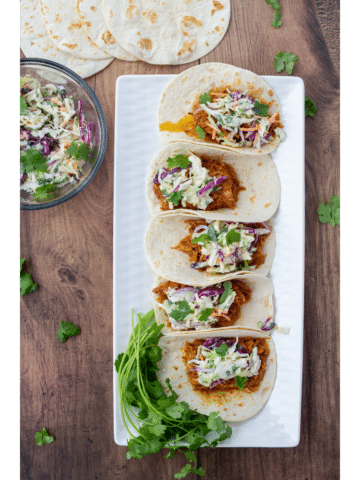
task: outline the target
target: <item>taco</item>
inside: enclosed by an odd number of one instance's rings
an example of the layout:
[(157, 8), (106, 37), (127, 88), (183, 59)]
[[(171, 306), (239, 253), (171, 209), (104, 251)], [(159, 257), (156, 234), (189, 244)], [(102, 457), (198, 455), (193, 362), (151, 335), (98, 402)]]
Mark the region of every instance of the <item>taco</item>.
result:
[(155, 315), (158, 324), (165, 324), (161, 333), (168, 333), (191, 332), (195, 330), (214, 329), (224, 327), (239, 326), (253, 328), (257, 328), (264, 323), (271, 324), (273, 317), (273, 286), (270, 279), (256, 275), (244, 275), (240, 278), (235, 276), (223, 282), (203, 287), (195, 287), (170, 281), (160, 277), (156, 278), (153, 290)]
[(265, 276), (269, 274), (275, 251), (275, 236), (274, 231), (269, 223), (251, 223), (198, 219), (188, 215), (170, 215), (154, 217), (150, 222), (145, 237), (145, 252), (150, 265), (157, 274), (169, 280), (176, 282), (194, 286), (212, 284), (226, 280), (230, 277), (253, 273)]
[(252, 72), (230, 65), (218, 63), (207, 63), (188, 69), (180, 74), (170, 82), (163, 92), (158, 111), (158, 122), (161, 139), (167, 142), (182, 141), (206, 144), (219, 147), (248, 155), (256, 155), (269, 153), (275, 150), (285, 137), (283, 129), (281, 111), (279, 102), (274, 92), (264, 79)]
[(274, 215), (280, 201), (280, 183), (278, 174), (274, 163), (269, 155), (258, 157), (257, 162), (253, 162), (246, 156), (204, 145), (199, 145), (179, 142), (167, 145), (158, 153), (151, 163), (147, 178), (146, 194), (151, 214), (189, 213), (198, 216), (203, 216), (205, 211), (208, 219), (236, 220), (239, 218), (257, 222), (266, 220)]
[(162, 337), (159, 342), (159, 346), (162, 350), (162, 358), (158, 365), (157, 377), (167, 393), (170, 391), (165, 379), (169, 378), (171, 386), (178, 396), (177, 402), (186, 401), (190, 408), (207, 415), (213, 411), (218, 411), (221, 417), (227, 421), (242, 421), (248, 419), (258, 413), (268, 400), (274, 385), (276, 376), (276, 357), (275, 348), (272, 340), (266, 333), (256, 330), (238, 327), (227, 328), (190, 333), (169, 334)]

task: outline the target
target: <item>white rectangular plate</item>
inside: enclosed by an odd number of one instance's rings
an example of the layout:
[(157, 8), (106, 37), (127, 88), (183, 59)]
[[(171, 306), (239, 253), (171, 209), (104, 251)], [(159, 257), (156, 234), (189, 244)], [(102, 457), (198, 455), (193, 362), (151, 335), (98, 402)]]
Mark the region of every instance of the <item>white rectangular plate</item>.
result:
[[(299, 443), (300, 430), (303, 336), (304, 257), (304, 104), (304, 83), (300, 78), (279, 76), (263, 77), (275, 91), (280, 101), (286, 138), (273, 155), (281, 180), (281, 203), (274, 221), (276, 236), (276, 252), (270, 277), (274, 283), (275, 293), (275, 321), (281, 327), (290, 327), (290, 335), (274, 334), (278, 366), (276, 382), (269, 400), (259, 414), (242, 424), (232, 423), (233, 437), (220, 445), (231, 447), (293, 447)], [(150, 218), (145, 196), (145, 180), (150, 162), (155, 154), (162, 146), (157, 129), (157, 108), (161, 94), (173, 75), (119, 76), (116, 86), (114, 207), (113, 278), (113, 336), (114, 359), (125, 350), (131, 331), (130, 311), (146, 313), (153, 307), (149, 294), (155, 275), (147, 262), (143, 245), (145, 232)], [(121, 419), (116, 373), (114, 368), (114, 429), (115, 443), (126, 446), (128, 436)]]

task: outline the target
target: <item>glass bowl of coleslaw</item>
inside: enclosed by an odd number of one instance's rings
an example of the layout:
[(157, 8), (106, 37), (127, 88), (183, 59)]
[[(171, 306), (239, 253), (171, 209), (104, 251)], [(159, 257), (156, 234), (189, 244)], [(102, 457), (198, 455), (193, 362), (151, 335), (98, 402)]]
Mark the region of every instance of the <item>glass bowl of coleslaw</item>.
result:
[(58, 205), (73, 197), (86, 187), (95, 176), (101, 165), (105, 154), (107, 142), (107, 129), (105, 117), (102, 107), (94, 92), (81, 77), (67, 67), (49, 60), (30, 58), (20, 59), (20, 206), (22, 210), (44, 209)]

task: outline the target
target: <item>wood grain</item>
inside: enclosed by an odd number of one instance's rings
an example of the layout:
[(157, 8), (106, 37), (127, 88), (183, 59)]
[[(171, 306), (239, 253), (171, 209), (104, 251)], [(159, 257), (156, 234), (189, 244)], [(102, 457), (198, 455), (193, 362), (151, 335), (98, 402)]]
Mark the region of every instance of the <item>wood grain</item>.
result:
[[(64, 204), (49, 210), (21, 212), (21, 256), (30, 259), (29, 269), (39, 286), (37, 291), (21, 298), (21, 480), (111, 480), (170, 479), (186, 463), (179, 455), (170, 461), (163, 459), (164, 452), (138, 460), (125, 460), (126, 448), (117, 446), (113, 440), (112, 355), (112, 239), (115, 82), (118, 76), (126, 74), (161, 74), (178, 73), (198, 63), (180, 66), (154, 66), (140, 62), (130, 63), (116, 60), (106, 69), (87, 80), (97, 95), (105, 111), (109, 135), (106, 157), (97, 175), (84, 191)], [(330, 201), (330, 196), (339, 192), (339, 0), (305, 0), (282, 1), (283, 25), (278, 30), (270, 27), (273, 14), (270, 6), (263, 0), (243, 1), (233, 0), (232, 17), (226, 37), (215, 50), (202, 59), (201, 63), (215, 61), (230, 63), (266, 75), (274, 75), (273, 56), (280, 51), (291, 51), (300, 57), (293, 74), (304, 79), (307, 95), (318, 103), (318, 114), (306, 120), (306, 220), (304, 365), (301, 439), (298, 447), (289, 449), (201, 449), (198, 454), (199, 462), (206, 472), (206, 479), (267, 480), (338, 480), (339, 473), (339, 230), (318, 222), (316, 208), (318, 203)], [(58, 325), (61, 320), (69, 320), (81, 326), (82, 334), (61, 345), (55, 338)], [(34, 433), (44, 427), (55, 437), (55, 442), (40, 448), (35, 444)], [(194, 480), (196, 475), (188, 475), (188, 480)]]

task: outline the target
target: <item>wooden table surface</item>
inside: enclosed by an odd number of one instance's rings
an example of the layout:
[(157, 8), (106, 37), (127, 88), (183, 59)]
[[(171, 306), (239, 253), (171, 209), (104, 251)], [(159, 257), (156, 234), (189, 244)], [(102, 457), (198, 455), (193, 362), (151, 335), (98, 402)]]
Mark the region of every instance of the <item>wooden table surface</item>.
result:
[[(21, 298), (21, 480), (108, 480), (120, 478), (126, 480), (169, 480), (186, 462), (181, 455), (165, 461), (163, 452), (140, 459), (125, 460), (127, 448), (116, 446), (113, 436), (113, 419), (112, 284), (114, 133), (115, 81), (121, 74), (176, 74), (196, 64), (215, 61), (232, 64), (265, 75), (274, 75), (273, 58), (280, 51), (291, 51), (300, 57), (292, 74), (303, 78), (307, 95), (318, 103), (318, 112), (314, 118), (306, 118), (306, 239), (305, 262), (305, 321), (301, 433), (300, 446), (286, 449), (202, 449), (198, 451), (199, 466), (205, 468), (207, 480), (233, 479), (238, 480), (338, 480), (339, 473), (339, 229), (318, 222), (316, 207), (319, 202), (328, 202), (331, 195), (339, 193), (339, 0), (281, 0), (284, 24), (278, 29), (271, 28), (272, 8), (263, 0), (233, 0), (229, 30), (220, 45), (200, 61), (180, 66), (157, 66), (116, 60), (103, 71), (87, 80), (99, 99), (105, 112), (109, 133), (106, 157), (96, 177), (84, 191), (66, 203), (51, 209), (21, 212), (21, 256), (30, 260), (30, 271), (39, 287), (37, 291)], [(59, 322), (67, 319), (81, 326), (81, 335), (62, 345), (55, 337)], [(35, 444), (34, 433), (44, 427), (56, 438), (53, 443), (40, 448)], [(185, 477), (194, 480), (196, 475)]]

